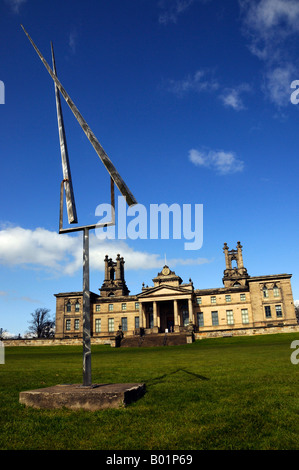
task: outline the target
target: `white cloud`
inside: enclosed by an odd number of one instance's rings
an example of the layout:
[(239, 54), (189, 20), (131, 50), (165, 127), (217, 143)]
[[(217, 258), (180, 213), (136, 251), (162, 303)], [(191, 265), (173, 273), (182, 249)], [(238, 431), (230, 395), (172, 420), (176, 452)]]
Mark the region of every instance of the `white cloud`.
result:
[(191, 91), (199, 93), (204, 92), (213, 91), (219, 88), (218, 82), (212, 77), (208, 77), (209, 71), (199, 70), (194, 73), (196, 74), (187, 76), (184, 80), (169, 80), (168, 91), (172, 92), (180, 96)]
[[(209, 70), (197, 70), (193, 75), (189, 75), (181, 80), (169, 80), (167, 84), (167, 90), (180, 97), (192, 92), (199, 94), (203, 93), (214, 92), (220, 88), (218, 80), (214, 78), (212, 72)], [(225, 88), (223, 92), (219, 97), (224, 106), (239, 111), (245, 108), (242, 97), (241, 95), (250, 91), (250, 87), (246, 82), (240, 85), (232, 88)]]
[(194, 165), (209, 168), (216, 171), (218, 174), (223, 175), (239, 172), (243, 171), (244, 167), (244, 162), (238, 159), (233, 152), (229, 152), (221, 150), (215, 151), (200, 151), (192, 148), (189, 152), (189, 159)]
[(76, 50), (77, 40), (77, 32), (73, 30), (73, 31), (70, 32), (68, 42), (69, 46), (71, 50), (72, 54), (75, 54)]
[(159, 16), (159, 23), (164, 24), (172, 23), (176, 23), (178, 16), (188, 9), (194, 2), (196, 0), (160, 0), (159, 6), (162, 10)]
[(65, 258), (70, 256), (74, 251), (78, 243), (76, 239), (70, 236), (62, 236), (54, 232), (48, 231), (42, 228), (38, 228), (34, 230), (25, 229), (21, 227), (10, 227), (0, 230), (0, 263), (4, 265), (15, 266), (28, 266), (43, 267), (55, 271), (60, 271)]
[(227, 94), (222, 95), (221, 100), (222, 98), (223, 104), (227, 107), (232, 107), (233, 109), (238, 111), (244, 109), (244, 106), (242, 101), (237, 91), (236, 90), (232, 90), (226, 93)]
[(247, 92), (251, 90), (248, 84), (243, 84), (239, 86), (238, 87), (225, 89), (223, 94), (219, 97), (223, 103), (225, 107), (229, 107), (235, 109), (233, 110), (239, 111), (245, 109), (245, 108), (241, 95), (243, 92)]
[(285, 106), (289, 104), (290, 100), (290, 85), (296, 75), (295, 69), (291, 64), (287, 64), (284, 66), (279, 66), (271, 69), (266, 73), (265, 77), (264, 90), (269, 99), (275, 104), (279, 107)]
[(27, 2), (27, 0), (5, 0), (5, 1), (11, 8), (14, 13), (19, 13), (20, 7), (23, 4)]
[[(56, 275), (65, 275), (70, 276), (82, 269), (83, 250), (82, 245), (82, 234), (73, 236), (65, 234), (60, 234), (41, 228), (36, 228), (35, 230), (25, 229), (21, 227), (8, 227), (0, 230), (0, 264), (7, 266), (17, 266), (22, 268), (41, 269)], [(164, 259), (158, 254), (153, 254), (135, 250), (129, 246), (125, 241), (119, 240), (101, 240), (97, 238), (95, 233), (90, 233), (90, 268), (96, 270), (103, 271), (104, 267), (104, 260), (106, 253), (114, 260), (119, 252), (124, 257), (126, 264), (126, 269), (133, 270), (160, 268), (164, 265)], [(201, 258), (195, 259), (179, 259), (169, 260), (172, 266), (183, 264), (201, 264), (209, 261)], [(0, 291), (0, 295), (4, 297), (8, 294), (4, 291)], [(25, 301), (32, 302), (38, 302), (33, 299), (26, 298)]]
[(244, 33), (248, 38), (250, 51), (262, 61), (265, 67), (263, 90), (268, 98), (276, 105), (280, 107), (289, 105), (290, 100), (290, 84), (293, 79), (297, 78), (298, 70), (295, 69), (293, 57), (294, 51), (297, 56), (297, 47), (299, 32), (299, 0), (239, 0), (241, 10), (243, 17)]
[(249, 27), (257, 32), (259, 36), (265, 38), (273, 35), (278, 32), (284, 35), (290, 34), (294, 31), (299, 31), (299, 4), (297, 0), (240, 0), (241, 9), (246, 10), (246, 23)]
[(158, 5), (161, 11), (158, 19), (159, 23), (166, 25), (170, 23), (176, 24), (179, 16), (188, 10), (194, 4), (198, 2), (203, 3), (207, 3), (211, 0), (159, 0)]
[(21, 297), (17, 295), (16, 291), (0, 291), (0, 297), (3, 297), (3, 300), (8, 301), (20, 301), (30, 303), (35, 303), (33, 304), (39, 303), (37, 304), (41, 303), (40, 300), (34, 299), (30, 297), (26, 296), (21, 296)]

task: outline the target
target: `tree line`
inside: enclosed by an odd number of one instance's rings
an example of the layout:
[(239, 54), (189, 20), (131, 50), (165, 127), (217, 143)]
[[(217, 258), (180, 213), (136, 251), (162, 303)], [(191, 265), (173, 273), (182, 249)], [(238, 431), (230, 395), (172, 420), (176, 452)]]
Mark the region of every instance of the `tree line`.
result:
[[(29, 336), (37, 338), (53, 338), (55, 334), (55, 320), (50, 315), (50, 310), (46, 308), (39, 308), (31, 313), (31, 320), (27, 323), (29, 323), (28, 331), (25, 336)], [(6, 330), (0, 327), (0, 340), (5, 337)]]

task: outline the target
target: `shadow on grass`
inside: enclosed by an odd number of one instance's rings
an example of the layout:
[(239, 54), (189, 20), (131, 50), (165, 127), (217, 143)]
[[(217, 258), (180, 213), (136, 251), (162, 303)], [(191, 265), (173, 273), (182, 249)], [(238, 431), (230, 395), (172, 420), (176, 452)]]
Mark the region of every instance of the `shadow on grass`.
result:
[(163, 379), (175, 374), (176, 374), (179, 372), (183, 372), (192, 376), (193, 376), (198, 379), (203, 380), (210, 380), (210, 379), (206, 377), (189, 371), (181, 368), (174, 371), (152, 379), (146, 382), (149, 385), (154, 384), (159, 381), (163, 380)]

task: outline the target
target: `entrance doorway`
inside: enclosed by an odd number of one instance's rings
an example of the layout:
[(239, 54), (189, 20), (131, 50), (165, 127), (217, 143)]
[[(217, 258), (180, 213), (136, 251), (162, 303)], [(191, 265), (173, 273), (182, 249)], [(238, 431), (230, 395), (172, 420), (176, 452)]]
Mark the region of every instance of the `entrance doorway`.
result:
[(168, 332), (173, 332), (174, 330), (174, 320), (173, 316), (168, 316), (167, 319), (167, 326)]
[(166, 328), (167, 329), (169, 333), (174, 331), (174, 311), (173, 302), (171, 301), (161, 301), (160, 303), (159, 301), (160, 322), (160, 326), (161, 332), (165, 332)]

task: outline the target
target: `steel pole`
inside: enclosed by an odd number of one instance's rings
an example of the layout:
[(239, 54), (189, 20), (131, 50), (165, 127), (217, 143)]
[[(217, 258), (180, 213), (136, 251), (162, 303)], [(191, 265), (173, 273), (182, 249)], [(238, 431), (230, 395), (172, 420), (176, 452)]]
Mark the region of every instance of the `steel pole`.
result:
[(84, 227), (83, 238), (83, 386), (91, 386), (92, 382), (91, 375), (91, 351), (90, 328), (90, 301), (89, 278), (89, 229)]

